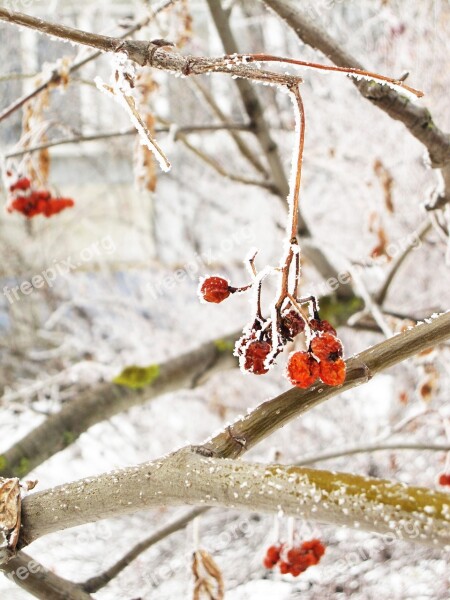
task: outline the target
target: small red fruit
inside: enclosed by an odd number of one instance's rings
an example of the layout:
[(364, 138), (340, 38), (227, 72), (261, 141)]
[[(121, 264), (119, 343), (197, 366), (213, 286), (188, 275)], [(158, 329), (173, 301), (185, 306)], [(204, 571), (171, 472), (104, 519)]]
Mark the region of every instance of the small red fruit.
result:
[(290, 573), (291, 567), (292, 566), (288, 563), (283, 561), (284, 562), (280, 562), (279, 566), (281, 575), (282, 574), (286, 574)]
[(219, 303), (228, 298), (231, 292), (229, 284), (227, 280), (223, 278), (214, 276), (206, 278), (201, 285), (200, 292), (206, 302)]
[(245, 350), (245, 356), (244, 369), (258, 375), (267, 373), (268, 369), (265, 365), (265, 361), (268, 354), (271, 352), (272, 348), (268, 342), (262, 341), (252, 341)]
[(328, 332), (334, 334), (332, 335), (336, 335), (336, 331), (334, 327), (326, 320), (316, 319), (311, 319), (309, 322), (309, 327), (310, 327), (312, 331), (323, 332)]
[(305, 551), (312, 551), (318, 562), (325, 552), (325, 548), (323, 544), (317, 538), (312, 540), (303, 542), (302, 545), (302, 549)]
[(439, 485), (444, 486), (450, 486), (450, 473), (441, 473), (438, 480)]
[(29, 188), (30, 188), (31, 183), (29, 179), (25, 177), (23, 177), (19, 179), (14, 183), (9, 188), (11, 192), (18, 190), (25, 190)]
[(264, 566), (269, 569), (274, 567), (278, 562), (280, 558), (280, 554), (281, 548), (279, 545), (273, 545), (268, 548), (263, 562)]
[(329, 361), (322, 361), (319, 366), (319, 374), (322, 381), (326, 384), (332, 386), (336, 386), (340, 385), (345, 382), (346, 374), (346, 365), (343, 359), (339, 358), (335, 362)]
[(342, 344), (339, 339), (329, 332), (323, 332), (325, 333), (320, 333), (311, 340), (311, 349), (313, 353), (319, 361), (329, 361), (334, 362), (341, 358), (342, 358), (343, 351)]
[(290, 338), (294, 338), (305, 329), (305, 322), (303, 318), (299, 314), (299, 313), (292, 309), (283, 315), (282, 320), (282, 325), (285, 330)]
[(304, 352), (294, 352), (289, 359), (287, 367), (287, 377), (292, 384), (300, 388), (307, 388), (314, 383), (319, 376), (319, 364), (310, 353)]

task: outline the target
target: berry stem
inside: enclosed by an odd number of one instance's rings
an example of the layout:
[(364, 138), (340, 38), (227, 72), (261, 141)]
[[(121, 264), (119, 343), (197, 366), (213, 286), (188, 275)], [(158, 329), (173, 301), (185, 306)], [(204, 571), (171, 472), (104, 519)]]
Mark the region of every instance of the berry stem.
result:
[(228, 58), (233, 59), (239, 58), (248, 62), (281, 62), (320, 70), (340, 72), (351, 75), (372, 79), (381, 83), (387, 83), (404, 89), (419, 98), (425, 94), (420, 90), (411, 87), (405, 84), (403, 80), (389, 77), (376, 73), (357, 68), (347, 67), (342, 67), (331, 65), (326, 65), (284, 57), (280, 57), (262, 53), (256, 53), (247, 55), (237, 55)]
[[(293, 160), (291, 181), (290, 200), (289, 204), (290, 208), (290, 225), (288, 249), (284, 263), (281, 269), (282, 271), (281, 292), (276, 304), (277, 313), (280, 313), (284, 301), (288, 295), (289, 276), (291, 264), (295, 254), (298, 255), (298, 250), (294, 253), (293, 247), (298, 245), (296, 236), (298, 227), (299, 200), (301, 181), (303, 157), (305, 134), (305, 120), (304, 107), (298, 84), (288, 88), (290, 92), (295, 106), (298, 111), (297, 115), (298, 119), (297, 125), (299, 134), (298, 146), (295, 150), (295, 154)], [(296, 288), (298, 285), (298, 267), (296, 267)]]

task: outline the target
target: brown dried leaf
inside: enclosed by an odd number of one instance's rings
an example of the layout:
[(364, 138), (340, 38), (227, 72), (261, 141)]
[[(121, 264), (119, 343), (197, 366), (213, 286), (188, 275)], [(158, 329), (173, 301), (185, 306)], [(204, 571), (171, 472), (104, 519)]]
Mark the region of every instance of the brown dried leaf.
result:
[(210, 554), (203, 550), (199, 550), (193, 554), (192, 570), (194, 577), (194, 587), (193, 600), (223, 600), (224, 596), (224, 584), (222, 574), (220, 569)]
[(8, 559), (14, 552), (18, 539), (20, 528), (20, 519), (21, 503), (19, 478), (0, 478), (0, 564)]
[(390, 213), (394, 213), (395, 210), (393, 202), (392, 193), (392, 189), (394, 181), (392, 176), (390, 172), (384, 165), (380, 159), (376, 159), (373, 166), (374, 171), (380, 182), (382, 186), (384, 194), (384, 199), (386, 208)]

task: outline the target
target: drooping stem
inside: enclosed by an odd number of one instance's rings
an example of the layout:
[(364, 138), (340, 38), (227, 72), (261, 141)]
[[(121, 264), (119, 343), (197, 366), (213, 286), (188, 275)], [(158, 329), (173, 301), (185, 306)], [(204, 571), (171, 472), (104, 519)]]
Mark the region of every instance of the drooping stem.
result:
[[(289, 202), (288, 246), (286, 258), (281, 268), (282, 270), (281, 292), (276, 304), (276, 308), (279, 313), (281, 309), (284, 301), (288, 294), (288, 290), (290, 269), (294, 255), (298, 255), (298, 249), (294, 252), (293, 246), (297, 245), (297, 235), (299, 212), (299, 201), (301, 182), (305, 133), (305, 117), (303, 101), (301, 95), (298, 84), (289, 88), (290, 93), (291, 93), (296, 111), (296, 130), (299, 136), (298, 142), (298, 146), (295, 150), (295, 154), (293, 159)], [(298, 279), (296, 282), (296, 289), (298, 286)]]

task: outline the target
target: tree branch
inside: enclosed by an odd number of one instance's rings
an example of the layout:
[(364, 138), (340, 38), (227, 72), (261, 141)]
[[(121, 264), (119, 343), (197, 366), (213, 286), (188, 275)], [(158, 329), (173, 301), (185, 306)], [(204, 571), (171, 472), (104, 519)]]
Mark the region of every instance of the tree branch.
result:
[(170, 535), (186, 527), (186, 525), (194, 519), (207, 511), (209, 507), (202, 507), (193, 509), (155, 532), (137, 544), (119, 560), (110, 567), (100, 574), (89, 579), (82, 584), (82, 588), (87, 592), (94, 593), (105, 586), (111, 581), (123, 570), (128, 566), (143, 552)]
[[(351, 79), (361, 94), (396, 120), (400, 120), (407, 128), (411, 134), (424, 144), (428, 150), (433, 167), (442, 167), (450, 162), (450, 135), (442, 132), (434, 123), (428, 110), (424, 107), (412, 103), (402, 94), (384, 85), (380, 85), (376, 82)], [(265, 4), (275, 11), (295, 32), (303, 42), (325, 54), (335, 65), (342, 67), (355, 67), (364, 70), (364, 66), (351, 55), (340, 47), (338, 43), (319, 25), (299, 9), (298, 5), (286, 0), (263, 0)]]
[[(278, 492), (287, 489), (281, 505), (287, 514), (306, 515), (328, 522), (350, 524), (358, 519), (362, 528), (383, 532), (389, 529), (388, 522), (395, 518), (414, 518), (421, 529), (419, 541), (426, 543), (441, 543), (450, 536), (450, 513), (443, 514), (448, 496), (425, 490), (418, 490), (391, 483), (379, 482), (351, 475), (337, 475), (316, 473), (287, 467), (267, 467), (217, 460), (216, 458), (237, 457), (296, 416), (327, 399), (368, 380), (374, 375), (450, 337), (450, 313), (445, 313), (375, 346), (348, 360), (346, 382), (338, 388), (316, 385), (307, 390), (294, 388), (264, 403), (201, 446), (187, 447), (157, 461), (68, 484), (27, 496), (22, 502), (22, 528), (19, 545), (23, 547), (45, 534), (88, 522), (159, 505), (174, 505), (192, 503), (264, 510), (277, 510)], [(349, 520), (331, 501), (330, 494), (343, 484), (350, 486), (363, 485), (364, 503), (375, 501), (369, 489), (376, 490), (377, 503), (382, 496), (389, 513), (387, 521), (380, 522), (367, 512), (366, 516), (358, 514), (363, 508), (356, 506)], [(230, 482), (242, 479), (255, 486), (267, 480), (267, 489), (260, 489), (246, 498), (246, 491), (235, 485), (237, 496), (230, 494)], [(311, 493), (313, 488), (326, 495), (327, 503), (317, 506)], [(436, 531), (429, 514), (425, 520), (426, 506), (431, 506), (440, 532)], [(280, 468), (280, 488), (269, 483), (272, 476), (276, 478)], [(290, 473), (294, 478), (293, 492), (285, 482)], [(209, 474), (205, 479), (197, 478), (197, 470), (201, 475), (206, 470)], [(397, 504), (401, 506), (400, 512), (395, 513)], [(299, 497), (304, 503), (299, 509)], [(407, 502), (408, 495), (414, 499)]]
[[(118, 131), (100, 133), (89, 135), (82, 135), (54, 140), (5, 154), (5, 158), (11, 158), (20, 157), (26, 154), (61, 145), (82, 143), (125, 136), (137, 135), (136, 127), (130, 129)], [(183, 134), (209, 132), (214, 132), (223, 130), (230, 131), (250, 131), (250, 126), (244, 123), (229, 123), (225, 124), (211, 124), (184, 126), (175, 126), (175, 140), (179, 133)], [(172, 131), (170, 126), (155, 126), (155, 133), (163, 133)]]
[(318, 520), (322, 522), (354, 527), (379, 533), (401, 533), (403, 538), (434, 546), (450, 544), (450, 512), (448, 508), (448, 494), (345, 473), (335, 473), (293, 466), (260, 464), (202, 456), (186, 447), (163, 459), (116, 471), (93, 478), (78, 481), (33, 494), (24, 499), (22, 510), (23, 529), (19, 543), (23, 546), (47, 534), (78, 525), (161, 505), (170, 506), (189, 504), (201, 504), (264, 512), (275, 512), (280, 509), (287, 515)]
[[(23, 106), (27, 102), (46, 89), (52, 84), (57, 84), (60, 80), (60, 73), (55, 69), (45, 81), (36, 88), (15, 101), (8, 107), (3, 110), (0, 114), (0, 122), (12, 114)], [(160, 4), (154, 7), (149, 14), (140, 21), (126, 30), (118, 39), (124, 39), (144, 27), (158, 14), (173, 4), (177, 0), (163, 0)], [(69, 68), (69, 74), (75, 72), (88, 63), (101, 55), (100, 50), (75, 63)], [(0, 20), (11, 20), (1, 15), (6, 11), (0, 8)]]
[(7, 563), (0, 566), (0, 570), (4, 572), (7, 577), (22, 588), (37, 598), (44, 600), (93, 600), (91, 595), (80, 586), (65, 579), (57, 575), (44, 567), (34, 559), (22, 551), (21, 551)]
[(152, 365), (148, 368), (153, 369), (154, 376), (147, 386), (137, 389), (133, 389), (110, 382), (102, 383), (93, 390), (86, 391), (73, 401), (63, 406), (59, 412), (50, 416), (41, 424), (26, 435), (0, 456), (0, 476), (7, 477), (24, 476), (47, 459), (74, 442), (88, 428), (134, 406), (143, 404), (163, 394), (185, 387), (195, 387), (211, 370), (224, 369), (237, 364), (231, 352), (234, 341), (239, 337), (240, 332), (236, 332), (228, 336), (206, 343), (193, 350), (158, 365)]

